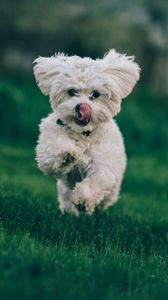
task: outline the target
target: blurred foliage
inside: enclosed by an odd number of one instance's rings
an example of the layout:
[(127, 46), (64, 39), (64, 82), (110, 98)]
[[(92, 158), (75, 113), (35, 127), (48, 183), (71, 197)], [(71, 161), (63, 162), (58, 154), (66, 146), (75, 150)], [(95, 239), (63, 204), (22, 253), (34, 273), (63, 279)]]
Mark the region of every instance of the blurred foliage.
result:
[(45, 56), (52, 55), (58, 51), (63, 51), (69, 54), (73, 54), (96, 57), (101, 56), (112, 47), (122, 52), (130, 54), (135, 54), (142, 68), (142, 74), (141, 79), (147, 84), (152, 86), (158, 94), (168, 94), (168, 68), (165, 67), (168, 65), (168, 9), (167, 0), (129, 0), (125, 1), (117, 0), (52, 0), (48, 1), (44, 0), (12, 0), (0, 0), (0, 7), (1, 14), (0, 23), (1, 45), (0, 55), (1, 73), (5, 72), (6, 67), (18, 69), (19, 68), (25, 69), (30, 72), (33, 60), (37, 55)]
[(0, 0), (0, 7), (1, 14), (0, 23), (1, 44), (0, 53), (0, 116), (1, 120), (0, 127), (1, 138), (25, 142), (34, 142), (37, 138), (37, 130), (39, 121), (42, 116), (46, 116), (50, 109), (48, 102), (40, 93), (32, 76), (32, 63), (35, 57), (41, 55), (45, 56), (52, 55), (58, 51), (63, 51), (69, 54), (94, 57), (101, 56), (111, 48), (115, 48), (119, 51), (130, 54), (135, 54), (136, 58), (142, 69), (140, 82), (133, 93), (125, 103), (123, 111), (117, 118), (121, 126), (125, 136), (129, 140), (128, 151), (148, 151), (147, 149), (157, 150), (166, 149), (168, 133), (166, 119), (168, 87), (168, 11), (167, 0), (129, 0), (125, 1), (117, 0), (41, 0), (34, 1), (30, 0)]
[(48, 101), (44, 100), (36, 86), (35, 82), (30, 85), (30, 78), (20, 78), (16, 83), (16, 77), (13, 81), (8, 80), (0, 82), (0, 120), (1, 118), (0, 128), (1, 138), (7, 140), (12, 139), (13, 142), (20, 142), (28, 144), (30, 142), (34, 142), (37, 137), (38, 127), (38, 123), (42, 116), (46, 116), (47, 112), (50, 110)]

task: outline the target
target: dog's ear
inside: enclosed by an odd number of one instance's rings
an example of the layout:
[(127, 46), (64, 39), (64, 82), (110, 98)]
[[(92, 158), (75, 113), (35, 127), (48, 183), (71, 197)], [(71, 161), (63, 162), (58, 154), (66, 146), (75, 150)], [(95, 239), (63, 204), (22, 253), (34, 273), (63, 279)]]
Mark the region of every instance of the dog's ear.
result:
[(39, 57), (34, 61), (34, 65), (35, 64), (33, 69), (36, 80), (37, 83), (42, 92), (46, 95), (50, 94), (55, 78), (61, 74), (65, 67), (66, 62), (67, 58), (63, 53), (58, 53), (51, 57)]
[(134, 57), (132, 56), (128, 56), (117, 53), (114, 49), (111, 49), (105, 56), (102, 60), (104, 72), (109, 75), (109, 79), (112, 91), (115, 95), (121, 99), (126, 97), (129, 95), (133, 88), (139, 78), (139, 75), (140, 69), (137, 63), (134, 62)]
[(33, 69), (36, 80), (37, 83), (42, 92), (46, 95), (47, 95), (50, 93), (52, 81), (53, 60), (53, 58), (43, 57), (38, 57), (34, 62), (35, 64)]

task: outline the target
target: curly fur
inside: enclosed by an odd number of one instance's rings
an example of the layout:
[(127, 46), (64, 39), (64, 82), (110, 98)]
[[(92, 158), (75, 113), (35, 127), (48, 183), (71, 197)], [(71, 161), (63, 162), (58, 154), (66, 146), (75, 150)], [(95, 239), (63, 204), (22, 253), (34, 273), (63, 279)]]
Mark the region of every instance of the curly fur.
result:
[[(139, 78), (139, 66), (134, 62), (134, 58), (119, 54), (115, 50), (111, 50), (101, 59), (82, 58), (77, 56), (68, 56), (59, 53), (50, 58), (40, 57), (35, 60), (34, 73), (39, 87), (44, 94), (49, 96), (50, 101), (53, 112), (48, 117), (43, 119), (40, 125), (40, 134), (36, 150), (38, 166), (46, 175), (56, 175), (59, 205), (62, 212), (66, 211), (78, 215), (83, 211), (91, 215), (97, 206), (104, 209), (113, 204), (118, 198), (121, 183), (126, 166), (126, 158), (124, 145), (122, 136), (118, 127), (112, 117), (119, 113), (121, 106), (122, 99), (128, 96)], [(92, 108), (92, 115), (88, 124), (84, 126), (80, 126), (74, 122), (74, 113), (76, 104), (86, 103)], [(76, 90), (77, 94), (70, 96), (67, 91), (72, 88)], [(94, 100), (92, 96), (93, 91), (98, 91), (100, 95)], [(61, 120), (62, 126), (56, 121)], [(85, 132), (90, 132), (86, 136)]]

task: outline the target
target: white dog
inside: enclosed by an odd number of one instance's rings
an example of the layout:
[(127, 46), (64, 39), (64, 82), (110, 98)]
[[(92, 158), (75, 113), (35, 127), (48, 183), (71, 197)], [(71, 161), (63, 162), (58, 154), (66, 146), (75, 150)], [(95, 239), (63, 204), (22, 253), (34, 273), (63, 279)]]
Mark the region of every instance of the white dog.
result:
[(60, 53), (50, 58), (40, 57), (35, 60), (35, 64), (34, 71), (37, 83), (43, 93), (49, 96), (53, 112), (47, 118), (43, 119), (40, 125), (40, 134), (37, 147), (36, 147), (38, 166), (46, 175), (56, 175), (59, 205), (62, 212), (66, 211), (78, 215), (82, 212), (92, 214), (97, 206), (104, 209), (113, 204), (118, 198), (121, 183), (126, 166), (126, 158), (124, 145), (122, 136), (118, 127), (112, 117), (119, 113), (122, 99), (129, 95), (136, 82), (139, 78), (139, 66), (134, 62), (134, 58), (119, 54), (115, 50), (111, 50), (103, 59), (82, 58), (77, 56), (73, 56), (69, 57)]

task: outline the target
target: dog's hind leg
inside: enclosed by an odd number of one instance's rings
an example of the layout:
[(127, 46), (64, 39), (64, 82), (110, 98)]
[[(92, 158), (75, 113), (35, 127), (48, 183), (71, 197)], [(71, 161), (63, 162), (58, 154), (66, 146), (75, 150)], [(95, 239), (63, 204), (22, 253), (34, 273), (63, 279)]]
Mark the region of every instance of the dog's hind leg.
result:
[(119, 196), (121, 181), (117, 182), (113, 187), (112, 192), (104, 197), (104, 199), (100, 205), (99, 206), (100, 208), (104, 210), (111, 206), (112, 205), (118, 200)]
[(58, 197), (59, 207), (62, 213), (67, 212), (75, 214), (75, 215), (79, 215), (79, 213), (77, 209), (74, 206), (71, 201), (71, 196), (72, 190), (66, 186), (66, 184), (60, 179), (58, 179), (57, 184), (57, 193)]

